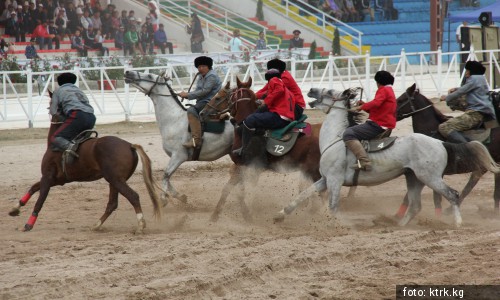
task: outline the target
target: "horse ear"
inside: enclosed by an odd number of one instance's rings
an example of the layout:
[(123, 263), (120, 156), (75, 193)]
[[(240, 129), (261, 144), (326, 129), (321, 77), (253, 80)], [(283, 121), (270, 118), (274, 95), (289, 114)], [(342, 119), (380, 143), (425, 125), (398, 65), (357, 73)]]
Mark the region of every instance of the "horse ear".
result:
[(247, 82), (247, 88), (250, 88), (252, 86), (253, 80), (251, 76), (249, 76), (249, 80)]
[(237, 75), (236, 78), (237, 87), (241, 87), (242, 83)]
[(413, 84), (413, 85), (408, 88), (408, 91), (411, 93), (416, 90), (416, 83)]
[(230, 82), (229, 80), (226, 84), (225, 89), (229, 89), (230, 87)]

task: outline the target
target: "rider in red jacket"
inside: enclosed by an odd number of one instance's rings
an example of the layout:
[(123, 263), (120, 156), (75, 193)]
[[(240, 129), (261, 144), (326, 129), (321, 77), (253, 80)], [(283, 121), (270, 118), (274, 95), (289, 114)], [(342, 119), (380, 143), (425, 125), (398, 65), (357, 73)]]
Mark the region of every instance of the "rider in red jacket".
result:
[[(281, 73), (280, 77), (284, 84), (287, 88), (293, 95), (296, 103), (295, 114), (295, 120), (299, 120), (302, 115), (303, 111), (306, 107), (306, 104), (302, 92), (300, 88), (293, 77), (292, 77), (291, 73), (286, 70), (286, 64), (284, 61), (277, 59), (273, 59), (267, 62), (267, 70), (274, 69), (278, 69)], [(257, 99), (264, 99), (268, 92), (268, 83), (262, 89), (256, 92)]]
[(256, 129), (277, 129), (285, 127), (291, 122), (295, 120), (295, 101), (291, 92), (286, 88), (284, 83), (280, 78), (280, 72), (276, 69), (271, 69), (266, 72), (265, 77), (268, 82), (267, 96), (264, 100), (265, 105), (267, 106), (267, 110), (259, 110), (251, 114), (243, 121), (241, 126), (242, 130), (242, 147), (232, 152), (236, 155), (242, 155), (247, 147), (250, 140), (255, 133)]
[(367, 140), (375, 138), (386, 130), (395, 128), (396, 122), (395, 114), (397, 106), (396, 99), (392, 86), (394, 82), (394, 78), (388, 71), (378, 71), (375, 76), (378, 88), (375, 97), (372, 101), (363, 104), (353, 110), (366, 110), (369, 114), (369, 118), (365, 123), (347, 128), (343, 135), (343, 139), (347, 148), (355, 155), (358, 161), (352, 168), (368, 171), (372, 170), (372, 165), (364, 148), (359, 140)]

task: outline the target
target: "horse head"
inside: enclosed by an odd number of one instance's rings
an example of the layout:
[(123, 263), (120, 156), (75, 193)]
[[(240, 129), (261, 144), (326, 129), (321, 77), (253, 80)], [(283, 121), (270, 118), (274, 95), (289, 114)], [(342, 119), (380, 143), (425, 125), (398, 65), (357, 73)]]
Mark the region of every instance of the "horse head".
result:
[(321, 110), (327, 115), (334, 106), (341, 108), (348, 109), (357, 101), (358, 92), (361, 88), (355, 88), (347, 89), (343, 91), (339, 91), (332, 89), (311, 88), (307, 95), (307, 96), (316, 100), (309, 102), (309, 105), (314, 108), (317, 108)]
[(199, 114), (201, 119), (205, 121), (211, 119), (215, 119), (219, 118), (219, 116), (229, 112), (231, 103), (230, 100), (232, 90), (230, 88), (230, 82), (228, 81), (225, 86), (218, 91), (216, 95), (213, 96), (207, 104), (202, 110)]
[[(129, 84), (133, 86), (148, 96), (154, 95), (165, 96), (170, 96), (174, 97), (175, 94), (168, 83), (169, 78), (162, 76), (157, 75), (149, 73), (143, 73), (136, 71), (126, 71), (124, 76), (125, 78), (125, 83)], [(168, 89), (166, 92), (164, 89), (166, 86)]]
[(397, 121), (399, 121), (412, 115), (413, 115), (416, 110), (416, 103), (415, 98), (419, 91), (415, 83), (408, 88), (401, 96), (397, 98), (397, 106), (396, 115)]

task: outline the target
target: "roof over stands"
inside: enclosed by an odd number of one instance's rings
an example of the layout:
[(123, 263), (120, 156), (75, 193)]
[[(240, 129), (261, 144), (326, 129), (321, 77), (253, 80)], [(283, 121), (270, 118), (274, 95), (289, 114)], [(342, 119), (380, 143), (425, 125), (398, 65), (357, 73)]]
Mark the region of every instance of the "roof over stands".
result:
[(492, 18), (494, 22), (500, 22), (500, 1), (497, 1), (497, 2), (479, 9), (472, 11), (463, 13), (455, 14), (450, 15), (450, 21), (453, 22), (459, 22), (466, 21), (470, 23), (471, 22), (479, 22), (478, 19), (481, 12), (486, 12), (491, 11), (492, 13)]

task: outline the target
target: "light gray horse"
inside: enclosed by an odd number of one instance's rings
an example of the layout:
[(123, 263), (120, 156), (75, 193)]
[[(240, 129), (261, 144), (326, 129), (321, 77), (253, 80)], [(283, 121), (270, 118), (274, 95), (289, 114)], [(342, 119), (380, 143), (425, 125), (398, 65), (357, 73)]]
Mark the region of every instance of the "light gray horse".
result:
[[(135, 71), (127, 71), (125, 74), (125, 81), (150, 97), (154, 105), (156, 118), (162, 139), (162, 144), (164, 150), (170, 158), (167, 166), (164, 171), (162, 201), (167, 205), (167, 197), (170, 196), (176, 198), (185, 203), (187, 199), (186, 195), (178, 193), (169, 180), (173, 174), (182, 163), (190, 159), (192, 153), (192, 149), (186, 149), (181, 143), (188, 141), (191, 137), (188, 131), (188, 120), (184, 106), (176, 99), (172, 95), (173, 92), (169, 86), (167, 78), (153, 74), (142, 73)], [(234, 129), (230, 122), (226, 121), (225, 131), (221, 134), (205, 133), (203, 137), (204, 141), (198, 161), (214, 161), (229, 153), (233, 142)]]
[[(381, 184), (404, 174), (406, 176), (409, 201), (409, 208), (406, 214), (400, 221), (400, 225), (406, 225), (421, 209), (420, 197), (422, 189), (426, 185), (449, 200), (452, 205), (456, 225), (460, 227), (462, 220), (461, 215), (457, 204), (459, 199), (457, 192), (445, 184), (442, 178), (443, 172), (448, 162), (452, 163), (461, 157), (469, 160), (477, 166), (496, 173), (500, 171), (499, 167), (490, 156), (486, 148), (480, 142), (471, 142), (464, 144), (455, 144), (445, 143), (421, 134), (412, 134), (403, 137), (399, 137), (391, 147), (382, 151), (368, 154), (374, 166), (372, 171), (361, 171), (357, 180), (358, 185), (368, 186)], [(348, 126), (348, 112), (351, 96), (339, 91), (313, 88), (309, 91), (308, 96), (317, 100), (309, 103), (311, 107), (320, 109), (327, 114), (320, 132), (320, 146), (321, 152), (320, 171), (323, 177), (303, 192), (278, 214), (276, 220), (291, 212), (304, 200), (315, 191), (329, 190), (329, 208), (332, 213), (336, 213), (339, 205), (340, 190), (342, 186), (352, 186), (355, 173), (349, 166), (355, 162), (355, 156), (347, 150), (342, 140), (342, 134)]]

